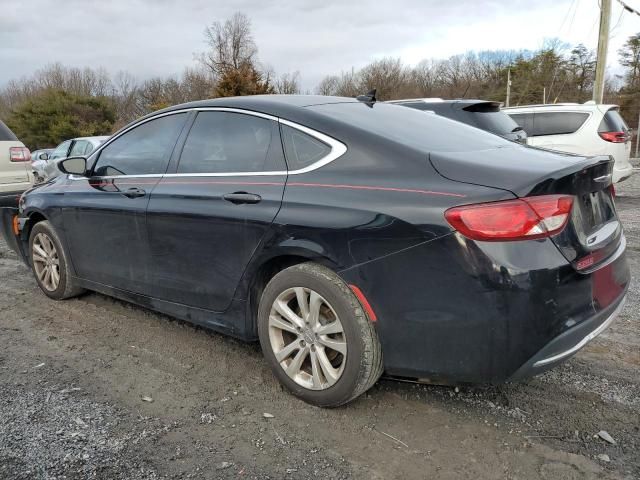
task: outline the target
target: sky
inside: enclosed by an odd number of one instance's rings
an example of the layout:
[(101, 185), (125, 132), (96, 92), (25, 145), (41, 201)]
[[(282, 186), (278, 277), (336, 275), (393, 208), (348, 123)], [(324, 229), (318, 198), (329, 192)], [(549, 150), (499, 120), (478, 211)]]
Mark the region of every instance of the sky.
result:
[[(250, 17), (261, 63), (271, 66), (278, 74), (299, 71), (302, 90), (313, 90), (324, 76), (362, 67), (373, 60), (387, 56), (400, 57), (405, 63), (413, 65), (424, 59), (440, 59), (471, 50), (524, 49), (534, 50), (541, 47), (545, 39), (558, 38), (571, 44), (583, 43), (594, 50), (597, 44), (599, 11), (598, 0), (515, 0), (497, 1), (475, 0), (391, 0), (387, 1), (339, 0), (0, 0), (0, 88), (10, 80), (30, 75), (47, 64), (56, 62), (75, 67), (104, 67), (108, 72), (128, 71), (140, 80), (156, 76), (177, 76), (188, 66), (193, 66), (195, 56), (206, 48), (203, 32), (206, 26), (217, 20), (223, 21), (239, 10)], [(613, 0), (608, 66), (613, 73), (620, 72), (616, 53), (628, 36), (640, 32), (640, 17), (623, 11), (619, 3)], [(629, 5), (640, 11), (640, 0), (623, 0)]]

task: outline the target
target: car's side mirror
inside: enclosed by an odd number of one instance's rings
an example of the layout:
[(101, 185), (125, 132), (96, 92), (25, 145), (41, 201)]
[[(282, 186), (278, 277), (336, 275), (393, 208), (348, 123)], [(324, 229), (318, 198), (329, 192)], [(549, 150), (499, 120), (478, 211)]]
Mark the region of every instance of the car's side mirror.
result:
[(65, 159), (58, 162), (57, 166), (60, 171), (65, 174), (70, 174), (84, 176), (86, 175), (87, 162), (85, 157), (70, 157)]
[(49, 155), (45, 152), (43, 153), (41, 153), (38, 157), (39, 160), (42, 160), (47, 161), (49, 159)]

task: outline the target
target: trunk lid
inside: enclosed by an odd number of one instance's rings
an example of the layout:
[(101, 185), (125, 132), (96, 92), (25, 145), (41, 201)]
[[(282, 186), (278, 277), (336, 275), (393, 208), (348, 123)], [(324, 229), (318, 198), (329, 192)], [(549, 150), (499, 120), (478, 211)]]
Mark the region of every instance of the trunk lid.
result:
[(518, 197), (552, 194), (568, 194), (574, 196), (574, 203), (569, 222), (563, 231), (550, 238), (563, 254), (578, 270), (587, 272), (597, 268), (625, 245), (621, 226), (616, 212), (612, 189), (612, 179), (613, 159), (609, 156), (586, 157), (546, 151), (541, 149), (514, 146), (510, 148), (502, 148), (475, 152), (430, 154), (431, 163), (441, 175), (451, 180), (509, 190)]

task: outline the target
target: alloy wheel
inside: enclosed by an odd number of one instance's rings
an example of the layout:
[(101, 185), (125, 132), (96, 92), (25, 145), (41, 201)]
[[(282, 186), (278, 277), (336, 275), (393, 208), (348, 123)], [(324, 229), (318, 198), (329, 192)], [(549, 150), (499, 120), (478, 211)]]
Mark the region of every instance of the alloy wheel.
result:
[(268, 321), (270, 345), (277, 361), (289, 377), (299, 385), (312, 390), (324, 390), (335, 384), (340, 378), (346, 365), (347, 349), (346, 337), (343, 326), (334, 309), (327, 300), (314, 290), (303, 287), (288, 288), (278, 296), (272, 305)]
[(44, 288), (48, 291), (54, 292), (58, 287), (60, 282), (60, 262), (57, 250), (53, 242), (49, 236), (44, 233), (38, 233), (33, 240), (32, 245), (32, 259), (36, 275)]

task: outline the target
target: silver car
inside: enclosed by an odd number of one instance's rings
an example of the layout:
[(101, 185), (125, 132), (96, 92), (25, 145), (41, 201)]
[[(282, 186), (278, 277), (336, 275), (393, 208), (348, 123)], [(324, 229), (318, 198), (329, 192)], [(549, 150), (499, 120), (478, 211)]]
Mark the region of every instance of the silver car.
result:
[(55, 177), (60, 173), (56, 165), (62, 159), (72, 156), (87, 156), (101, 144), (109, 138), (108, 136), (94, 136), (92, 137), (81, 137), (67, 140), (58, 145), (55, 149), (45, 157), (39, 155), (32, 163), (34, 177), (36, 182), (41, 182), (49, 180)]

